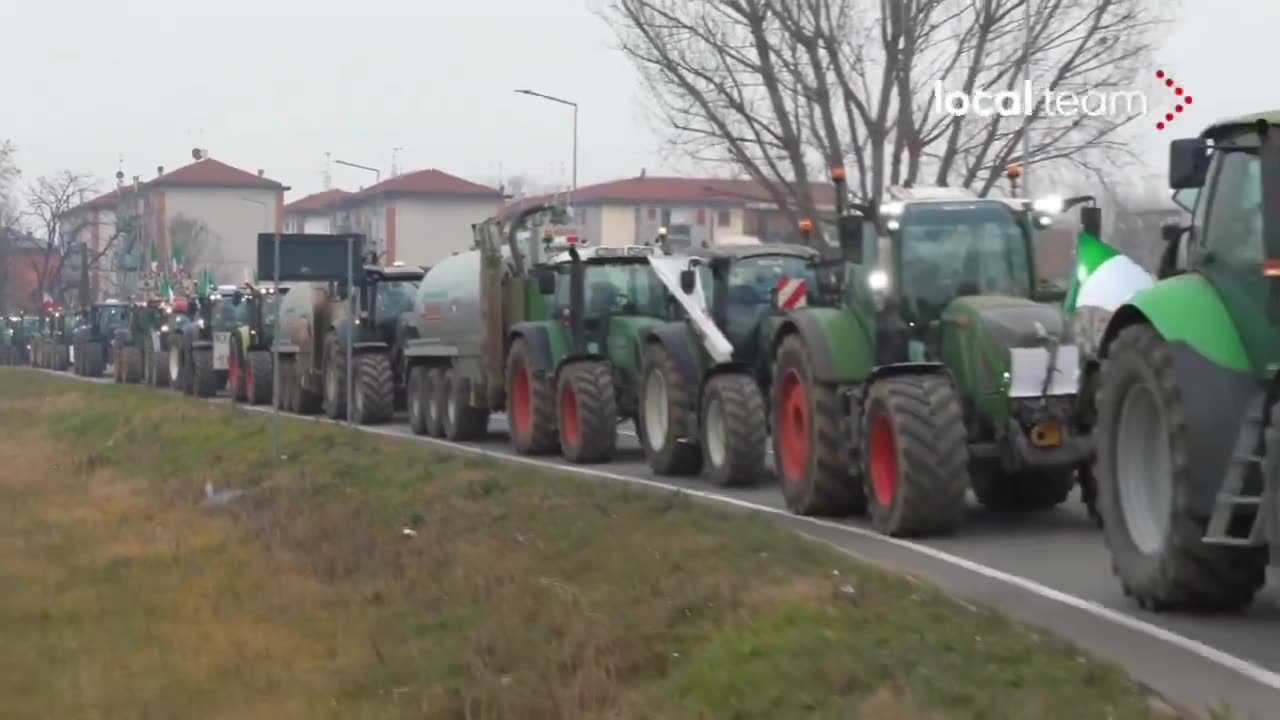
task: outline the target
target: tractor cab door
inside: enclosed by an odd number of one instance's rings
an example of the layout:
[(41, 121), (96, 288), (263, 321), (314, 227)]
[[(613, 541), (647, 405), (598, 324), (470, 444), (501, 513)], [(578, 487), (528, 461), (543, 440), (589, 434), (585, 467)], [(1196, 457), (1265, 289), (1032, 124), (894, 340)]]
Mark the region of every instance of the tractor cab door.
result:
[[(1214, 153), (1208, 171), (1206, 187), (1198, 194), (1189, 242), (1189, 264), (1215, 287), (1240, 335), (1243, 344), (1255, 368), (1262, 369), (1280, 359), (1277, 341), (1280, 335), (1276, 320), (1267, 316), (1269, 281), (1264, 272), (1264, 262), (1268, 257), (1280, 259), (1280, 248), (1267, 248), (1264, 240), (1263, 203), (1263, 163), (1259, 152), (1236, 150), (1219, 150)], [(1235, 146), (1260, 149), (1261, 143), (1255, 131), (1250, 129), (1217, 141)], [(1279, 145), (1269, 152), (1280, 151)]]

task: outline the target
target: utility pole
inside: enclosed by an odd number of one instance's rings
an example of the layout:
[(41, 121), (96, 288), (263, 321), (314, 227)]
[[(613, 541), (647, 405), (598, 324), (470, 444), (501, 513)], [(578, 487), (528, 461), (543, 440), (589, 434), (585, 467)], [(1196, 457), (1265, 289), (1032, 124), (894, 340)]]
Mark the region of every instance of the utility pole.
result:
[(568, 100), (527, 89), (518, 89), (513, 92), (543, 99), (548, 101), (567, 106), (572, 107), (572, 160), (571, 185), (567, 205), (572, 207), (578, 184), (578, 119), (579, 107), (578, 103)]

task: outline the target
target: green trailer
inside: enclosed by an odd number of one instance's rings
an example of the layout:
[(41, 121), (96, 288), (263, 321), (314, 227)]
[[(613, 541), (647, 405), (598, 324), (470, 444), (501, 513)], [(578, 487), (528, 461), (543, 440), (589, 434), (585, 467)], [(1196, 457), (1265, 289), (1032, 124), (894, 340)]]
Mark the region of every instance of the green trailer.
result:
[(1124, 302), (1107, 322), (1100, 345), (1101, 371), (1097, 401), (1097, 475), (1105, 536), (1113, 568), (1127, 594), (1151, 610), (1230, 610), (1245, 607), (1265, 584), (1267, 567), (1280, 543), (1280, 281), (1280, 110), (1218, 122), (1196, 137), (1171, 142), (1169, 179), (1176, 203), (1193, 215), (1190, 225), (1169, 227), (1161, 234), (1170, 245), (1157, 282)]

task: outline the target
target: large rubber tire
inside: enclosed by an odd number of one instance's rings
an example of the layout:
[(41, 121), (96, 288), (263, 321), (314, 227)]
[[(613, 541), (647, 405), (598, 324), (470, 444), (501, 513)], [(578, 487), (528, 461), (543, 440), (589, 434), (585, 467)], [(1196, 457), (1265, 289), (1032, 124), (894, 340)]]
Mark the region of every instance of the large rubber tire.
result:
[(394, 397), (395, 387), (390, 358), (386, 353), (366, 353), (355, 357), (353, 403), (352, 414), (354, 422), (361, 425), (368, 425), (385, 423), (391, 420), (394, 410)]
[(113, 341), (110, 346), (113, 382), (117, 384), (124, 384), (124, 376), (123, 347), (119, 342)]
[[(703, 454), (695, 440), (696, 429), (689, 426), (696, 399), (696, 378), (691, 385), (681, 372), (671, 352), (660, 343), (650, 343), (644, 351), (639, 388), (637, 430), (648, 465), (655, 473), (674, 476), (698, 474), (702, 470)], [(763, 423), (763, 402), (760, 416)]]
[(875, 381), (868, 390), (861, 424), (865, 487), (872, 524), (880, 532), (897, 537), (953, 534), (962, 524), (966, 509), (966, 496), (969, 486), (967, 434), (960, 400), (949, 378), (939, 374), (909, 374), (891, 376)]
[(326, 416), (335, 420), (345, 418), (346, 414), (346, 354), (340, 346), (335, 334), (331, 333), (325, 342), (325, 348), (323, 382), (323, 411)]
[[(1233, 548), (1207, 544), (1202, 541), (1208, 520), (1195, 517), (1187, 505), (1191, 475), (1187, 450), (1179, 445), (1189, 432), (1182, 393), (1176, 382), (1171, 352), (1158, 332), (1146, 324), (1136, 324), (1123, 329), (1111, 344), (1098, 386), (1095, 473), (1099, 489), (1099, 508), (1103, 517), (1104, 537), (1112, 556), (1113, 568), (1124, 588), (1142, 607), (1152, 610), (1236, 610), (1249, 604), (1265, 582), (1267, 557), (1266, 548)], [(1142, 552), (1133, 539), (1121, 498), (1120, 453), (1126, 450), (1119, 437), (1125, 404), (1137, 399), (1145, 390), (1156, 403), (1165, 427), (1148, 427), (1145, 434), (1167, 440), (1172, 495), (1171, 514), (1161, 545), (1155, 552)], [(1150, 449), (1143, 447), (1143, 465), (1151, 465)]]
[(218, 384), (217, 374), (213, 366), (213, 350), (209, 348), (193, 349), (191, 356), (192, 382), (192, 392), (196, 397), (207, 398), (216, 396)]
[(557, 387), (558, 430), (562, 455), (571, 462), (579, 464), (605, 463), (611, 460), (616, 450), (618, 409), (611, 367), (608, 363), (595, 361), (578, 361), (565, 366), (560, 370)]
[(107, 344), (92, 342), (86, 345), (86, 350), (88, 373), (88, 377), (99, 378), (103, 377), (106, 371), (107, 359)]
[(417, 435), (427, 435), (427, 425), (426, 421), (427, 409), (431, 402), (427, 377), (430, 368), (424, 365), (416, 365), (409, 369), (406, 391), (408, 409), (408, 423), (412, 432)]
[(699, 440), (705, 477), (713, 484), (722, 487), (738, 487), (758, 484), (767, 473), (767, 436), (765, 400), (754, 377), (744, 373), (727, 373), (712, 377), (705, 385), (700, 407)]
[(70, 364), (69, 355), (69, 346), (61, 344), (56, 347), (55, 365), (54, 369), (59, 372), (67, 372)]
[(120, 372), (126, 384), (138, 384), (141, 382), (143, 373), (143, 361), (141, 348), (137, 346), (126, 346), (122, 349), (121, 356), (122, 367)]
[(273, 360), (271, 351), (261, 349), (249, 351), (246, 373), (247, 401), (253, 405), (271, 404), (273, 391)]
[(446, 384), (445, 368), (436, 367), (428, 370), (425, 381), (426, 385), (425, 427), (427, 436), (438, 438), (445, 438), (445, 433), (444, 419), (448, 410), (448, 388)]
[(235, 331), (231, 334), (228, 358), (228, 376), (227, 387), (230, 398), (233, 403), (240, 403), (247, 402), (249, 393), (247, 379), (247, 364), (239, 331)]
[(855, 468), (849, 460), (847, 422), (843, 416), (836, 386), (814, 381), (807, 350), (798, 335), (790, 335), (783, 340), (776, 354), (771, 410), (772, 445), (785, 503), (790, 510), (801, 515), (860, 515), (866, 511), (866, 499)]
[(191, 378), (188, 367), (182, 347), (183, 339), (179, 337), (170, 339), (173, 344), (169, 351), (168, 356), (169, 369), (172, 375), (171, 381), (171, 387), (177, 392), (184, 394), (190, 394)]
[(556, 412), (555, 392), (550, 378), (546, 372), (536, 372), (528, 347), (523, 339), (517, 338), (512, 344), (506, 361), (506, 411), (512, 444), (517, 453), (524, 455), (542, 455), (559, 451), (559, 442)]
[(448, 369), (442, 376), (442, 392), (446, 398), (443, 423), (444, 436), (451, 441), (470, 441), (483, 438), (487, 434), (489, 414), (487, 410), (470, 406), (466, 381), (460, 377), (455, 369)]
[(1051, 509), (1066, 501), (1077, 483), (1074, 468), (1028, 469), (1012, 473), (1004, 472), (1000, 467), (994, 467), (980, 477), (975, 475), (971, 481), (975, 495), (980, 503), (989, 509), (1000, 512), (1036, 512)]

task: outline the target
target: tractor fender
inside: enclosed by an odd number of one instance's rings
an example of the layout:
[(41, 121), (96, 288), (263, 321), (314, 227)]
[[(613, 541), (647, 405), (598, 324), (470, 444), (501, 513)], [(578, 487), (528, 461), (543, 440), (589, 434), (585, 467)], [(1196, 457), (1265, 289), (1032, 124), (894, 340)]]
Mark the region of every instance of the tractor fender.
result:
[(390, 350), (388, 346), (385, 342), (369, 341), (367, 342), (359, 342), (354, 344), (351, 349), (353, 355), (386, 353)]
[(532, 366), (530, 370), (537, 374), (549, 374), (555, 372), (558, 365), (556, 361), (551, 335), (548, 328), (544, 324), (534, 323), (515, 323), (508, 333), (506, 346), (508, 350), (516, 339), (522, 339), (528, 349), (529, 360)]
[(685, 383), (691, 386), (696, 386), (703, 373), (694, 340), (689, 330), (682, 324), (671, 324), (656, 327), (642, 335), (641, 351), (651, 343), (661, 344), (670, 352)]
[(1190, 273), (1167, 279), (1134, 295), (1109, 321), (1102, 336), (1100, 355), (1105, 361), (1115, 338), (1127, 327), (1143, 323), (1155, 329), (1167, 344), (1172, 358), (1175, 384), (1180, 388), (1187, 428), (1186, 449), (1190, 471), (1189, 508), (1194, 514), (1207, 517), (1211, 513), (1218, 492), (1232, 460), (1233, 448), (1250, 409), (1265, 392), (1264, 378), (1256, 372), (1238, 330), (1216, 288), (1198, 274)]
[(814, 379), (822, 383), (850, 384), (864, 382), (869, 376), (873, 367), (874, 339), (863, 319), (855, 313), (845, 309), (815, 307), (792, 312), (781, 321), (773, 336), (772, 348), (775, 353), (788, 335), (798, 334), (807, 349)]

